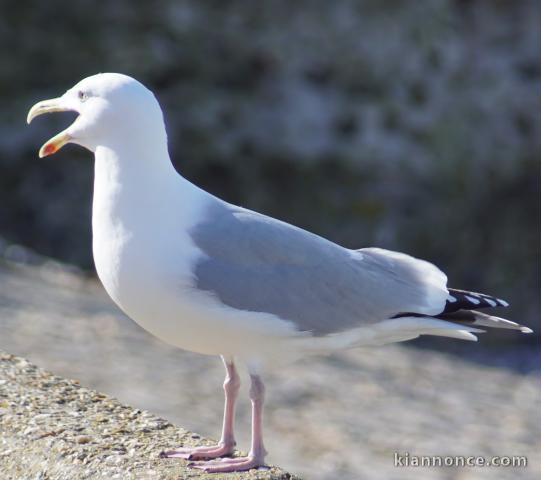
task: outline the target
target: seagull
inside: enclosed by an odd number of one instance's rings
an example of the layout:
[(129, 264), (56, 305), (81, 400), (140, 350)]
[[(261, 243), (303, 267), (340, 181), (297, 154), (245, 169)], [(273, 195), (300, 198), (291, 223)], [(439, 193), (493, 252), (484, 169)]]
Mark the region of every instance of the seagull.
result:
[[(161, 457), (178, 457), (192, 461), (189, 466), (211, 472), (241, 471), (264, 466), (266, 453), (263, 441), (262, 419), (265, 390), (262, 375), (267, 367), (285, 364), (308, 355), (324, 355), (346, 349), (376, 346), (413, 339), (425, 334), (475, 341), (484, 326), (532, 332), (531, 328), (478, 311), (485, 308), (508, 306), (505, 301), (489, 295), (448, 288), (446, 275), (431, 263), (400, 253), (377, 248), (347, 249), (317, 235), (284, 222), (226, 202), (195, 186), (176, 172), (169, 157), (166, 130), (161, 107), (152, 92), (132, 77), (116, 73), (102, 73), (84, 79), (57, 98), (36, 103), (29, 111), (27, 122), (44, 113), (75, 110), (79, 115), (71, 125), (45, 143), (38, 152), (40, 157), (51, 155), (70, 142), (94, 152), (95, 165), (92, 213), (93, 255), (98, 276), (112, 299), (128, 316), (156, 337), (177, 347), (202, 354), (220, 356), (226, 369), (224, 418), (221, 439), (215, 446), (181, 447), (160, 453)], [(234, 416), (240, 381), (237, 366), (241, 361), (247, 368), (251, 380), (252, 432), (251, 448), (247, 456), (235, 457)]]

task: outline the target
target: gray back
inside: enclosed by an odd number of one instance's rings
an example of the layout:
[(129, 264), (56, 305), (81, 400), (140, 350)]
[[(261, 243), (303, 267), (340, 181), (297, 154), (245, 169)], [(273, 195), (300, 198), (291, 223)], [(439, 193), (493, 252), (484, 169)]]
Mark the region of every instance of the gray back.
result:
[(407, 261), (387, 256), (384, 250), (374, 249), (351, 251), (309, 232), (269, 217), (216, 200), (208, 208), (204, 219), (190, 233), (194, 242), (206, 255), (195, 265), (196, 288), (210, 292), (226, 305), (242, 310), (271, 313), (294, 323), (299, 330), (311, 332), (315, 335), (324, 335), (342, 331), (387, 319), (400, 312), (413, 311), (421, 305), (426, 306), (427, 289), (419, 275), (419, 271), (410, 265), (415, 259), (403, 255)]

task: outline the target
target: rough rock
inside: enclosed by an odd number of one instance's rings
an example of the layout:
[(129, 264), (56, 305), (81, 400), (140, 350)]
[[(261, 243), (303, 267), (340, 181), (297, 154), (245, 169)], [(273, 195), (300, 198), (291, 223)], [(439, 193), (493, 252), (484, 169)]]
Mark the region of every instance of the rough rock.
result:
[(113, 398), (82, 386), (78, 382), (65, 379), (40, 369), (23, 358), (0, 351), (0, 470), (2, 480), (77, 480), (102, 478), (109, 479), (133, 480), (213, 479), (217, 478), (232, 479), (288, 480), (297, 478), (275, 467), (263, 468), (242, 473), (213, 475), (188, 468), (185, 460), (159, 458), (159, 451), (170, 448), (171, 444), (188, 446), (209, 444), (209, 440), (172, 424), (152, 413), (125, 405)]

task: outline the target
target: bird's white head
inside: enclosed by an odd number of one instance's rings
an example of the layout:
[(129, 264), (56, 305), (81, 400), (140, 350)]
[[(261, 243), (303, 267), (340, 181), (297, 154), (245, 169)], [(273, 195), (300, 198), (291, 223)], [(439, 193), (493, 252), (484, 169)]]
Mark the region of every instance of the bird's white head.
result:
[(157, 101), (152, 92), (136, 80), (126, 75), (115, 73), (102, 73), (85, 78), (68, 90), (60, 97), (39, 102), (30, 109), (27, 119), (28, 124), (36, 117), (44, 113), (63, 111), (74, 111), (80, 114), (70, 126), (46, 142), (39, 151), (39, 156), (44, 157), (55, 153), (67, 143), (76, 143), (94, 152), (98, 146), (110, 146), (120, 142), (132, 142), (136, 139), (143, 139), (150, 133), (165, 136), (162, 112)]

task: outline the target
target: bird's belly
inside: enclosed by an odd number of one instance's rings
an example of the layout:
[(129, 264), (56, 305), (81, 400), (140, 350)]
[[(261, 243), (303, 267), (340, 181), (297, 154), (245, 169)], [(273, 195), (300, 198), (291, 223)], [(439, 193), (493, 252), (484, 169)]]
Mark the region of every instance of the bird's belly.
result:
[(169, 344), (198, 353), (233, 355), (248, 358), (271, 356), (282, 350), (282, 341), (289, 333), (279, 319), (268, 319), (268, 315), (255, 312), (241, 312), (219, 304), (207, 293), (194, 287), (191, 267), (197, 252), (190, 252), (191, 246), (185, 245), (184, 255), (179, 256), (178, 242), (170, 252), (167, 245), (150, 249), (141, 242), (129, 237), (121, 240), (110, 238), (105, 243), (95, 236), (94, 243), (94, 257), (98, 275), (106, 291), (120, 308), (133, 320), (149, 332)]
[(99, 236), (94, 237), (94, 256), (97, 273), (106, 291), (115, 302), (129, 317), (155, 336), (178, 347), (191, 350), (203, 326), (200, 320), (192, 312), (188, 316), (189, 295), (182, 295), (182, 291), (189, 291), (189, 275), (187, 269), (175, 267), (173, 258), (168, 258), (163, 249), (154, 246), (150, 248), (138, 239), (132, 238), (119, 239), (110, 236), (107, 241), (101, 241)]

